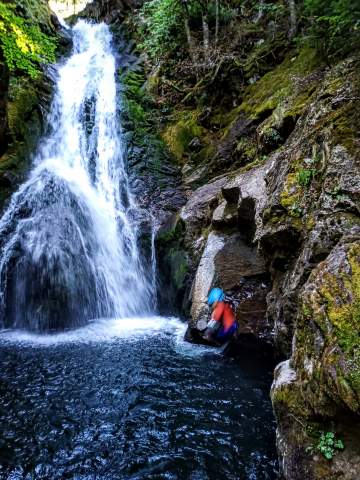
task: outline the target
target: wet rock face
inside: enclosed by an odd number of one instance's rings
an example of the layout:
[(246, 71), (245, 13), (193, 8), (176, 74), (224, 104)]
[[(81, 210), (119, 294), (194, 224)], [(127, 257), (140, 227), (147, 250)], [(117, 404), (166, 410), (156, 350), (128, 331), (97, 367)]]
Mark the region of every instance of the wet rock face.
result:
[[(356, 227), (337, 245), (329, 256), (314, 269), (301, 292), (301, 309), (297, 321), (293, 351), (291, 359), (278, 367), (272, 389), (272, 399), (278, 423), (278, 447), (286, 478), (297, 480), (303, 478), (305, 473), (312, 479), (335, 478), (354, 479), (360, 470), (360, 438), (359, 434), (360, 418), (360, 332), (359, 313), (360, 285), (359, 281), (360, 255), (360, 230)], [(311, 435), (311, 430), (316, 428), (322, 431), (334, 431), (344, 441), (345, 449), (336, 453), (331, 463), (320, 455), (306, 455), (306, 447), (317, 441)], [(294, 458), (298, 457), (295, 467)]]
[(225, 239), (223, 236), (210, 233), (204, 250), (197, 269), (193, 287), (192, 298), (191, 316), (193, 324), (196, 326), (200, 321), (205, 321), (209, 318), (210, 310), (207, 304), (207, 296), (213, 284), (216, 275), (215, 260), (216, 255), (224, 248), (225, 243)]
[(95, 0), (87, 5), (85, 9), (81, 12), (80, 16), (86, 18), (92, 18), (96, 20), (100, 20), (104, 21), (108, 23), (116, 22), (124, 19), (126, 13), (130, 10), (139, 7), (143, 2), (140, 0)]

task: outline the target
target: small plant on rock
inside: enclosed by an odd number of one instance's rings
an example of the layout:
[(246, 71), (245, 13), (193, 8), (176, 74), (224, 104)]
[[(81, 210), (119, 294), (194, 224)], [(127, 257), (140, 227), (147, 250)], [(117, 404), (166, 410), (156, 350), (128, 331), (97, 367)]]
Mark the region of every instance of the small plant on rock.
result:
[(311, 183), (314, 177), (316, 172), (315, 169), (300, 169), (298, 173), (297, 180), (300, 185), (307, 188)]
[(334, 456), (338, 450), (344, 450), (344, 442), (340, 439), (336, 438), (335, 433), (330, 431), (326, 432), (322, 431), (319, 436), (317, 444), (313, 444), (306, 449), (308, 453), (314, 454), (317, 451), (321, 453), (327, 460), (331, 460)]
[(329, 192), (330, 195), (337, 200), (342, 201), (340, 200), (344, 200), (345, 196), (343, 195), (341, 187), (338, 185), (339, 186), (335, 186), (332, 191)]
[(290, 207), (290, 212), (291, 216), (296, 217), (298, 218), (302, 216), (304, 212), (299, 203), (299, 202), (295, 201)]

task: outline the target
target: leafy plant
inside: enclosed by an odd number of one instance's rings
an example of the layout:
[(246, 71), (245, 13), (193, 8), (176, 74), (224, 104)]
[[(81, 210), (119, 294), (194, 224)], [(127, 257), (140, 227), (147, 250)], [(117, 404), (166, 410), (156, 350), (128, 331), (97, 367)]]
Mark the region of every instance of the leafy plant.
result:
[(16, 15), (13, 5), (5, 4), (0, 2), (0, 44), (6, 64), (10, 71), (20, 70), (27, 74), (32, 78), (36, 78), (40, 74), (39, 65), (55, 61), (55, 52), (57, 44), (55, 39), (43, 33), (37, 25), (32, 25), (25, 19)]
[(311, 183), (315, 175), (316, 171), (315, 169), (300, 169), (297, 176), (297, 180), (300, 185), (307, 188)]
[(318, 439), (318, 443), (310, 446), (306, 449), (308, 453), (314, 454), (317, 451), (321, 453), (327, 460), (331, 460), (334, 456), (338, 450), (342, 450), (345, 448), (342, 440), (337, 438), (336, 437), (334, 432), (330, 431), (326, 432), (322, 431)]
[[(359, 3), (352, 0), (304, 0), (304, 13), (311, 25), (309, 29), (310, 37), (311, 41), (326, 55), (330, 55), (344, 53), (355, 50), (359, 44), (360, 8)], [(346, 40), (352, 38), (352, 43)]]
[(145, 2), (138, 15), (138, 22), (140, 26), (139, 32), (143, 42), (138, 46), (144, 50), (154, 59), (162, 58), (172, 52), (180, 42), (178, 37), (182, 31), (181, 21), (182, 15), (181, 3), (176, 0), (152, 0), (148, 2)]
[(303, 210), (298, 202), (294, 202), (290, 207), (290, 212), (291, 216), (299, 218), (300, 217), (303, 215)]
[(151, 99), (143, 87), (145, 81), (144, 74), (136, 71), (130, 71), (123, 77), (122, 82), (125, 92), (124, 101), (129, 120), (136, 126), (137, 130), (141, 129), (145, 129), (151, 124), (152, 108)]
[(340, 185), (338, 185), (334, 187), (332, 191), (328, 192), (329, 194), (337, 200), (341, 200), (340, 201), (345, 199), (345, 197), (342, 193), (342, 189), (341, 189)]

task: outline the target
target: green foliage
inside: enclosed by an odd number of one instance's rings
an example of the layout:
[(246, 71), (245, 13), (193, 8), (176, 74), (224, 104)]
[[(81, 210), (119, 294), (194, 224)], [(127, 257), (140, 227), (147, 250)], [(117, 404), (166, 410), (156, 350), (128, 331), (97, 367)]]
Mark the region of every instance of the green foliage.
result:
[(342, 189), (340, 185), (337, 185), (328, 193), (337, 200), (344, 200), (345, 196), (342, 193)]
[(290, 215), (293, 217), (300, 218), (303, 214), (303, 210), (300, 205), (299, 202), (295, 202), (290, 206), (289, 211)]
[(143, 85), (145, 80), (143, 74), (137, 71), (128, 71), (123, 78), (123, 84), (126, 89), (127, 96), (140, 101), (143, 97)]
[(27, 74), (32, 78), (36, 78), (40, 74), (39, 65), (42, 64), (55, 61), (55, 52), (57, 45), (55, 39), (43, 33), (37, 25), (31, 24), (25, 19), (16, 15), (14, 6), (0, 2), (0, 44), (6, 64), (10, 71), (19, 70)]
[(316, 172), (315, 169), (300, 169), (297, 176), (297, 180), (300, 185), (304, 187), (309, 187), (314, 177)]
[(156, 59), (169, 55), (177, 46), (180, 42), (180, 37), (183, 38), (182, 11), (180, 3), (176, 0), (152, 0), (148, 2), (145, 2), (138, 15), (138, 21), (140, 26), (139, 31), (142, 42), (139, 46), (147, 52), (151, 58)]
[[(304, 0), (304, 11), (307, 21), (311, 20), (310, 35), (311, 39), (315, 45), (326, 55), (338, 54), (356, 50), (356, 45), (360, 45), (360, 3), (352, 0)], [(352, 42), (346, 41), (351, 38)]]
[[(236, 15), (236, 10), (229, 5), (224, 4), (224, 2), (218, 2), (220, 3), (219, 8), (219, 23), (220, 25), (224, 25), (228, 24), (233, 20)], [(216, 15), (216, 9), (215, 2), (211, 1), (208, 7), (209, 13), (209, 18), (212, 23), (216, 22), (215, 21)]]
[[(184, 20), (187, 19), (192, 29), (196, 30), (200, 30), (202, 26), (202, 16), (206, 15), (208, 23), (214, 28), (216, 15), (217, 15), (215, 1), (211, 1), (189, 0), (185, 1), (177, 0), (151, 0), (144, 3), (138, 14), (137, 19), (139, 27), (139, 31), (142, 41), (139, 46), (147, 52), (152, 59), (158, 60), (169, 56), (184, 45), (185, 39), (185, 28)], [(235, 17), (236, 11), (232, 6), (220, 1), (218, 15), (219, 25), (226, 25)]]
[[(167, 58), (172, 58), (185, 53), (186, 38), (184, 20), (187, 19), (193, 37), (194, 45), (197, 49), (202, 41), (203, 16), (205, 16), (210, 30), (210, 44), (214, 37), (215, 23), (220, 27), (219, 36), (223, 25), (230, 25), (235, 18), (242, 26), (259, 11), (261, 15), (261, 22), (250, 25), (254, 32), (261, 32), (265, 25), (275, 23), (277, 27), (277, 35), (281, 38), (285, 48), (288, 36), (289, 12), (287, 2), (260, 2), (253, 0), (246, 2), (240, 2), (233, 0), (223, 0), (217, 5), (215, 0), (151, 0), (144, 2), (136, 17), (136, 21), (140, 38), (140, 48), (146, 51), (152, 60), (158, 61)], [(297, 19), (299, 35), (297, 39), (300, 48), (309, 43), (327, 57), (346, 53), (360, 46), (360, 3), (353, 0), (305, 0), (300, 2), (297, 9), (298, 15)], [(259, 59), (255, 58), (256, 63), (262, 60), (266, 63), (270, 60), (265, 56), (263, 50), (271, 43), (269, 38), (265, 38), (264, 45), (260, 44), (255, 47), (254, 56), (259, 49)], [(277, 53), (271, 47), (270, 52), (277, 57)], [(223, 44), (228, 43), (223, 38)]]
[(313, 454), (317, 451), (321, 453), (327, 460), (331, 460), (334, 456), (338, 450), (344, 450), (344, 442), (340, 439), (336, 438), (335, 433), (330, 431), (326, 432), (322, 431), (319, 436), (317, 444), (313, 444), (307, 448), (307, 452)]
[[(187, 5), (187, 13), (191, 22), (193, 26), (201, 25), (202, 17), (203, 14), (206, 14), (207, 20), (210, 25), (214, 26), (216, 19), (216, 2), (213, 0), (204, 1), (202, 0), (187, 0), (186, 5)], [(232, 19), (236, 16), (236, 9), (233, 8), (230, 2), (219, 1), (219, 9), (218, 16), (219, 25), (229, 24)], [(184, 15), (186, 12), (183, 11)]]
[(260, 12), (267, 15), (276, 17), (280, 15), (283, 15), (286, 11), (286, 5), (282, 3), (269, 3), (259, 2), (261, 3), (256, 3), (256, 4), (255, 8)]

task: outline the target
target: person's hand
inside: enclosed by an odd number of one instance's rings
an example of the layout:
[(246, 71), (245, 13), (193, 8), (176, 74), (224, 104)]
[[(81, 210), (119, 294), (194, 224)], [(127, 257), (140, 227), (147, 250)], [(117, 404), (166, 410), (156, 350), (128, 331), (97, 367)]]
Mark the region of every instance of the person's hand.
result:
[(210, 331), (208, 329), (204, 332), (203, 337), (204, 339), (210, 341), (212, 340), (212, 336)]

